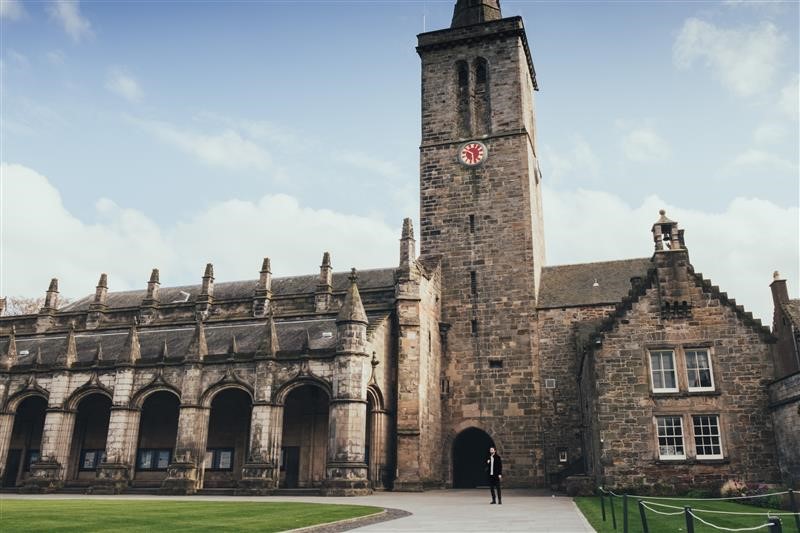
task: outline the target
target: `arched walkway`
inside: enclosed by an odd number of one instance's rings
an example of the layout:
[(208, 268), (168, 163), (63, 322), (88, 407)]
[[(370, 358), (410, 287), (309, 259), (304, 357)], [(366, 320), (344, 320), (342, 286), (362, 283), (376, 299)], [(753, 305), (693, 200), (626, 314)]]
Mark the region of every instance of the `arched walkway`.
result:
[(83, 397), (78, 404), (72, 440), (68, 474), (67, 480), (82, 482), (89, 482), (94, 480), (96, 476), (96, 470), (105, 459), (105, 451), (110, 415), (111, 399), (103, 393), (92, 393)]
[(16, 410), (4, 477), (0, 481), (4, 487), (13, 487), (21, 484), (28, 475), (31, 464), (39, 459), (41, 441), (47, 405), (47, 401), (42, 397), (37, 395), (25, 398), (19, 405)]
[(251, 396), (240, 388), (229, 388), (221, 391), (215, 395), (211, 403), (205, 461), (204, 488), (228, 488), (235, 487), (242, 474), (242, 469), (248, 450), (252, 404)]
[(453, 488), (473, 488), (479, 485), (486, 485), (488, 480), (485, 468), (487, 459), (489, 455), (488, 449), (495, 445), (491, 437), (485, 432), (477, 428), (472, 427), (464, 430), (455, 438), (453, 445)]
[(280, 471), (280, 486), (288, 488), (309, 487), (316, 487), (321, 485), (325, 477), (325, 473), (328, 433), (329, 405), (329, 397), (322, 388), (312, 385), (304, 385), (293, 390), (288, 394), (284, 406)]
[(148, 396), (142, 404), (142, 408), (139, 427), (134, 483), (138, 486), (159, 486), (161, 481), (166, 477), (167, 468), (172, 459), (177, 434), (180, 403), (178, 398), (174, 393), (167, 391), (158, 391)]

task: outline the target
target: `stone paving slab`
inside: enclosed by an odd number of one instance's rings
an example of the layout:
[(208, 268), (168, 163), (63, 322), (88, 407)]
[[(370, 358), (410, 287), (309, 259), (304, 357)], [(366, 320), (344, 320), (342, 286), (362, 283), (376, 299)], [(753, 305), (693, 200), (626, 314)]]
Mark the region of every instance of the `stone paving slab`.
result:
[[(356, 523), (347, 529), (359, 532), (431, 533), (464, 532), (474, 533), (519, 532), (538, 533), (542, 532), (581, 533), (594, 531), (577, 508), (571, 498), (545, 495), (542, 491), (518, 490), (505, 490), (503, 505), (491, 505), (488, 490), (438, 490), (416, 493), (377, 492), (371, 496), (355, 497), (283, 496), (257, 497), (217, 496), (166, 496), (144, 495), (95, 496), (75, 494), (30, 495), (4, 494), (0, 497), (7, 499), (171, 499), (177, 501), (296, 501), (319, 503), (334, 503), (368, 505), (407, 511), (410, 515), (392, 520), (360, 526)], [(323, 533), (326, 526), (319, 526), (318, 532)]]

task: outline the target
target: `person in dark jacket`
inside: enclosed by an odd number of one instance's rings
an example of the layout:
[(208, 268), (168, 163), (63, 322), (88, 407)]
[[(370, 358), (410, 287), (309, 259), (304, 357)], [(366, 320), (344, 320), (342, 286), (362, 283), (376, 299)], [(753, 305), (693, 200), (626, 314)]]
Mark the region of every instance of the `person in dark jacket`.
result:
[(490, 447), (489, 452), (490, 456), (487, 460), (487, 472), (489, 476), (489, 482), (492, 501), (491, 504), (502, 504), (501, 488), (502, 470), (502, 460), (494, 447)]

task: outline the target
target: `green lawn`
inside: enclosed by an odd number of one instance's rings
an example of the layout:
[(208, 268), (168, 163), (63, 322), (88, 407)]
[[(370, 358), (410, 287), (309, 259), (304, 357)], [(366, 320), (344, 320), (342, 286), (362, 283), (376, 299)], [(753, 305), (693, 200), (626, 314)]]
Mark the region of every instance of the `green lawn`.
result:
[[(766, 514), (769, 509), (723, 501), (698, 501), (658, 500), (654, 499), (650, 502), (681, 507), (687, 505), (695, 509), (703, 509), (734, 512), (761, 513), (761, 516), (722, 515), (695, 511), (696, 515), (715, 525), (730, 528), (754, 527), (767, 522)], [(606, 498), (606, 522), (602, 521), (600, 497), (576, 497), (575, 502), (593, 527), (600, 533), (614, 532), (608, 498)], [(683, 514), (676, 516), (663, 516), (649, 511), (645, 511), (650, 533), (686, 532), (686, 525)], [(637, 500), (631, 497), (628, 504), (629, 530), (632, 533), (639, 533), (643, 531)], [(780, 516), (784, 533), (798, 533), (793, 516)], [(617, 521), (617, 532), (623, 532), (622, 498), (614, 498), (614, 502)], [(717, 530), (695, 520), (695, 533), (703, 533)], [(651, 505), (651, 508), (664, 512), (677, 512), (678, 510)], [(765, 528), (757, 531), (764, 533), (769, 533), (770, 528)], [(787, 512), (774, 509), (773, 512)]]
[(32, 531), (63, 532), (158, 532), (247, 531), (274, 532), (368, 515), (381, 512), (382, 508), (352, 505), (317, 504), (290, 502), (204, 502), (157, 500), (105, 500), (5, 499), (0, 496), (0, 529), (3, 533)]

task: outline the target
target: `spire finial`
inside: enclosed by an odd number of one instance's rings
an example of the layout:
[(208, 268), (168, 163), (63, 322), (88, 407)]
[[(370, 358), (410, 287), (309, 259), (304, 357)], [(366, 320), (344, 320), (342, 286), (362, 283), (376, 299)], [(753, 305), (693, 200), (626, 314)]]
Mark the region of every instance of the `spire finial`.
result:
[(451, 28), (453, 28), (492, 21), (502, 18), (499, 0), (458, 0), (454, 9)]
[(368, 321), (359, 292), (357, 284), (357, 276), (356, 269), (352, 267), (349, 279), (351, 283), (346, 295), (344, 302), (340, 311), (337, 317), (337, 324), (347, 322), (361, 322), (367, 325)]
[(351, 284), (356, 284), (358, 277), (356, 268), (352, 267), (354, 268), (351, 268), (351, 272), (348, 278), (350, 280)]

